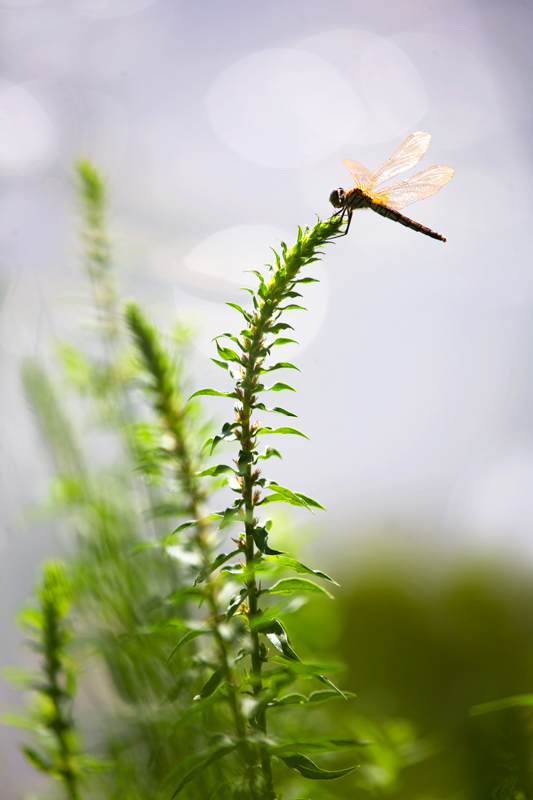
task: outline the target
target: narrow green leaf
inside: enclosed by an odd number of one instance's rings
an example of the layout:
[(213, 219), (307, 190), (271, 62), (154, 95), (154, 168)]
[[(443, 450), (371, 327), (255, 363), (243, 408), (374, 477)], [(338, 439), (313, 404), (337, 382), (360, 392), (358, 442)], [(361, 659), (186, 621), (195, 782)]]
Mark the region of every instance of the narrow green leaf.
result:
[(242, 344), (238, 338), (239, 337), (237, 337), (231, 333), (227, 332), (226, 332), (212, 338), (214, 339), (211, 340), (216, 342), (216, 341), (221, 338), (226, 338), (232, 341), (237, 344), (240, 348), (242, 350), (244, 349), (243, 348)]
[(343, 694), (338, 691), (327, 689), (329, 690), (319, 690), (312, 693), (307, 697), (301, 694), (293, 693), (286, 695), (274, 701), (271, 705), (273, 707), (289, 705), (291, 706), (318, 705), (337, 699), (349, 699), (357, 696), (353, 693), (347, 692)]
[(280, 453), (277, 449), (271, 447), (267, 447), (264, 454), (258, 456), (258, 460), (261, 459), (265, 459), (265, 460), (274, 456), (279, 458), (282, 459), (282, 457)]
[(268, 556), (273, 556), (282, 555), (282, 551), (278, 551), (270, 548), (268, 545), (268, 532), (265, 527), (258, 526), (252, 529), (252, 534), (255, 544), (260, 551), (262, 553)]
[(254, 452), (240, 450), (237, 464), (238, 466), (238, 473), (242, 475), (246, 474), (247, 467), (255, 461), (255, 456)]
[(215, 390), (211, 388), (206, 388), (195, 392), (189, 397), (189, 401), (193, 398), (199, 396), (212, 396), (227, 397), (237, 399), (237, 395), (233, 392), (222, 392)]
[(223, 424), (221, 433), (208, 439), (203, 446), (202, 450), (211, 444), (210, 454), (212, 454), (214, 450), (221, 441), (225, 440), (230, 441), (235, 438), (234, 431), (238, 426), (237, 421), (232, 423), (225, 423)]
[(287, 658), (293, 661), (301, 662), (301, 660), (290, 645), (287, 633), (281, 621), (276, 619), (258, 627), (259, 632), (265, 635), (272, 645)]
[(355, 747), (365, 746), (369, 744), (369, 740), (345, 739), (323, 739), (312, 742), (298, 742), (275, 746), (271, 747), (271, 751), (274, 755), (281, 756), (286, 756), (304, 754), (317, 754), (342, 750), (352, 749)]
[(320, 704), (335, 699), (352, 699), (356, 697), (356, 694), (351, 692), (342, 692), (335, 688), (336, 689), (320, 690), (314, 692), (309, 695), (308, 700), (309, 704)]
[[(306, 506), (316, 508), (323, 510), (327, 510), (324, 506), (309, 496), (304, 494), (300, 492), (297, 492), (296, 495), (304, 502)], [(278, 489), (275, 490), (278, 491)]]
[(278, 362), (278, 363), (270, 367), (260, 370), (261, 374), (265, 374), (273, 371), (279, 369), (285, 368), (290, 369), (294, 369), (300, 371), (298, 367), (293, 364), (289, 362)]
[(264, 279), (262, 275), (259, 271), (255, 270), (244, 270), (245, 273), (249, 273), (253, 274), (257, 276), (261, 283), (264, 283)]
[(267, 504), (273, 502), (278, 502), (283, 501), (295, 506), (302, 506), (311, 510), (311, 506), (323, 508), (320, 504), (308, 497), (300, 493), (296, 493), (286, 487), (279, 486), (275, 481), (270, 481), (266, 488), (271, 489), (273, 494), (266, 496), (263, 500), (261, 504)]
[(338, 689), (334, 683), (323, 675), (316, 674), (315, 676), (319, 681), (328, 686), (336, 693), (344, 699), (348, 699), (348, 695), (343, 692), (342, 690)]
[(248, 322), (252, 319), (252, 315), (248, 312), (244, 310), (241, 306), (235, 303), (231, 302), (226, 302), (226, 305), (235, 309), (240, 312), (243, 316)]
[(245, 571), (243, 568), (242, 564), (238, 563), (240, 564), (236, 564), (223, 566), (221, 571), (227, 574), (243, 576)]
[(216, 359), (212, 358), (211, 357), (211, 361), (220, 367), (226, 370), (228, 370), (229, 369), (228, 364), (224, 361), (220, 361)]
[(241, 499), (237, 501), (234, 507), (226, 509), (221, 515), (221, 522), (219, 523), (218, 530), (222, 530), (227, 527), (234, 522), (237, 518), (241, 519), (241, 507), (244, 503), (244, 500)]
[[(264, 505), (275, 502), (290, 502), (282, 494), (278, 494), (274, 492), (263, 499), (256, 505)], [(306, 504), (300, 503), (290, 503), (296, 505), (303, 506)]]
[(194, 700), (200, 700), (211, 696), (215, 691), (223, 680), (225, 673), (225, 667), (220, 667), (214, 672), (198, 694), (194, 698)]
[(46, 760), (35, 750), (27, 746), (23, 745), (21, 749), (29, 762), (35, 768), (45, 773), (51, 773), (54, 769), (54, 765)]
[(178, 795), (187, 784), (194, 779), (213, 763), (229, 754), (236, 748), (237, 744), (229, 744), (221, 747), (216, 750), (208, 757), (197, 764), (182, 780), (172, 795), (171, 800)]
[(291, 693), (276, 700), (271, 704), (273, 707), (284, 706), (299, 706), (306, 705), (309, 701), (305, 695), (297, 693)]
[(248, 594), (248, 589), (243, 587), (238, 594), (234, 595), (231, 599), (226, 612), (226, 620), (228, 621), (236, 612), (241, 604), (244, 600)]
[(280, 756), (281, 760), (290, 768), (298, 772), (304, 777), (311, 780), (334, 780), (345, 776), (356, 770), (358, 766), (333, 771), (325, 770), (319, 767), (306, 756), (297, 754), (298, 755), (286, 756), (287, 757)]
[(281, 382), (277, 382), (269, 387), (265, 387), (263, 391), (278, 391), (287, 390), (295, 392), (296, 390), (291, 386), (285, 383)]
[(240, 363), (240, 357), (230, 348), (222, 347), (217, 340), (216, 345), (219, 356), (225, 361), (234, 362)]
[(282, 566), (292, 569), (296, 572), (302, 574), (311, 574), (328, 581), (339, 587), (338, 583), (325, 573), (319, 570), (314, 570), (307, 567), (298, 561), (285, 555), (273, 556), (271, 555), (267, 557), (267, 561), (272, 561)]
[(291, 304), (284, 307), (279, 307), (278, 311), (297, 310), (303, 310), (307, 311), (307, 309), (306, 308), (299, 305), (293, 304)]
[(42, 612), (36, 609), (26, 608), (17, 613), (17, 621), (19, 625), (26, 626), (40, 630), (43, 630), (44, 620)]
[(294, 330), (293, 326), (287, 323), (278, 322), (268, 328), (268, 332), (275, 335), (283, 330)]
[[(30, 690), (37, 677), (38, 673), (36, 670), (31, 670), (15, 667), (5, 667), (0, 670), (1, 676), (9, 683), (21, 689)], [(17, 622), (19, 616), (17, 614)], [(2, 718), (0, 714), (0, 721)]]
[(310, 511), (313, 507), (325, 510), (323, 506), (313, 499), (308, 496), (298, 492), (294, 492), (286, 487), (279, 486), (275, 481), (270, 481), (267, 488), (272, 489), (273, 494), (265, 497), (260, 504), (267, 504), (273, 502), (278, 502), (283, 501), (296, 506), (302, 506), (307, 507)]
[(289, 338), (278, 337), (274, 342), (268, 344), (268, 348), (275, 346), (279, 346), (288, 344), (292, 343), (299, 344), (299, 342), (293, 339)]
[(184, 530), (197, 525), (198, 524), (198, 520), (189, 520), (181, 524), (175, 529), (172, 532), (172, 534), (176, 534)]
[(470, 710), (470, 715), (473, 716), (489, 713), (513, 707), (533, 706), (533, 694), (525, 694), (523, 695), (517, 695), (473, 706)]
[(210, 574), (221, 566), (231, 558), (241, 552), (238, 548), (229, 554), (221, 553), (211, 563), (200, 570), (193, 584), (195, 586), (199, 583), (203, 582)]
[(209, 476), (214, 477), (226, 473), (230, 472), (235, 474), (235, 470), (227, 465), (222, 464), (220, 465), (215, 465), (200, 472), (195, 474), (197, 478)]
[[(309, 277), (304, 277), (306, 278), (301, 278), (295, 281), (295, 283), (299, 283), (306, 284), (316, 283), (321, 282), (317, 279), (316, 279)], [(310, 260), (309, 259), (308, 264)]]
[(294, 428), (285, 426), (273, 429), (269, 426), (264, 426), (257, 430), (257, 435), (271, 434), (294, 435), (298, 435), (304, 438), (309, 439), (305, 434), (298, 430)]
[(275, 413), (279, 413), (291, 417), (296, 418), (297, 416), (296, 414), (280, 407), (276, 407), (268, 408), (262, 403), (255, 403), (252, 408), (265, 411), (266, 412)]
[(35, 729), (35, 719), (31, 717), (17, 714), (7, 713), (0, 714), (0, 720), (3, 725), (17, 727), (24, 729), (33, 730)]
[(304, 578), (286, 578), (280, 580), (269, 589), (263, 591), (266, 593), (272, 594), (289, 595), (304, 592), (319, 594), (332, 598), (332, 595), (322, 587)]
[(169, 655), (167, 659), (167, 664), (175, 653), (183, 646), (189, 642), (204, 634), (210, 632), (204, 629), (198, 629), (196, 630), (192, 630), (187, 633), (183, 636), (172, 650)]
[[(171, 536), (180, 532), (184, 530), (206, 522), (208, 522), (219, 519), (222, 515), (218, 513), (211, 513), (197, 520), (189, 520), (181, 524), (175, 529), (172, 532)], [(167, 537), (163, 537), (162, 541), (164, 542)]]

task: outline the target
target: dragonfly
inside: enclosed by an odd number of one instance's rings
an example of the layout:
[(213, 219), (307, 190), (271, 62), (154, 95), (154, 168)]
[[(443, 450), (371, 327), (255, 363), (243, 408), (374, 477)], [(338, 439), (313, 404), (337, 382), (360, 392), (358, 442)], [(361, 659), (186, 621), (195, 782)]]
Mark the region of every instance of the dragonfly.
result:
[(352, 176), (354, 187), (347, 190), (340, 188), (334, 190), (330, 195), (329, 200), (340, 215), (347, 218), (347, 227), (340, 236), (347, 235), (354, 210), (360, 208), (369, 208), (381, 215), (435, 239), (446, 242), (446, 238), (400, 213), (400, 209), (434, 194), (451, 179), (455, 171), (452, 167), (439, 165), (431, 167), (405, 180), (379, 190), (375, 189), (386, 181), (418, 164), (429, 147), (431, 140), (430, 133), (416, 132), (407, 138), (391, 157), (372, 173), (360, 163), (348, 160), (343, 161)]

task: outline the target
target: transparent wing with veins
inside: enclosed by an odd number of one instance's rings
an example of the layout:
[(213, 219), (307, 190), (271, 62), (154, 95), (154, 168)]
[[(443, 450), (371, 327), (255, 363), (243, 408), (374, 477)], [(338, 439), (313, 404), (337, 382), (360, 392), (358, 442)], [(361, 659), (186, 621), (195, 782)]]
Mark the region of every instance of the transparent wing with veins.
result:
[(394, 209), (399, 210), (417, 201), (424, 199), (433, 195), (453, 177), (455, 171), (452, 167), (438, 165), (427, 169), (401, 182), (377, 191), (368, 191), (368, 195), (375, 201)]
[(346, 160), (344, 162), (350, 172), (355, 186), (365, 191), (369, 191), (389, 179), (409, 169), (417, 164), (426, 152), (431, 142), (431, 136), (427, 133), (419, 132), (411, 135), (400, 146), (393, 155), (372, 173), (361, 164), (357, 162)]
[(350, 172), (354, 185), (358, 188), (364, 191), (368, 185), (369, 178), (371, 177), (370, 171), (358, 162), (348, 160), (344, 160), (344, 163)]

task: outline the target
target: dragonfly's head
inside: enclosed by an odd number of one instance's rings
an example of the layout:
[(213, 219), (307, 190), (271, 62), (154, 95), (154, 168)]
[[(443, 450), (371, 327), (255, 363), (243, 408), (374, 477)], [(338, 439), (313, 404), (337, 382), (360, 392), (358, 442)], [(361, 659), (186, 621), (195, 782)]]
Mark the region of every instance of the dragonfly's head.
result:
[(344, 208), (346, 201), (346, 193), (344, 189), (339, 188), (331, 192), (329, 199), (330, 203), (336, 208)]

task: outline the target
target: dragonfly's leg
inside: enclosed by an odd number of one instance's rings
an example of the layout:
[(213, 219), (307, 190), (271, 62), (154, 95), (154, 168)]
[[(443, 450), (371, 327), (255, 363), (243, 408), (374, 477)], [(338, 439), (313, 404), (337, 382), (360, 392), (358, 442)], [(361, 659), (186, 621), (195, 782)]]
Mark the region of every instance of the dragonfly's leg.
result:
[(347, 224), (345, 230), (341, 233), (329, 238), (332, 239), (341, 238), (347, 234), (349, 229), (353, 213), (352, 209), (343, 208), (341, 216), (341, 221), (347, 214)]
[(340, 235), (347, 235), (349, 229), (353, 214), (353, 212), (351, 209), (347, 209), (347, 215), (348, 213), (347, 219), (347, 223), (346, 228), (343, 234)]

